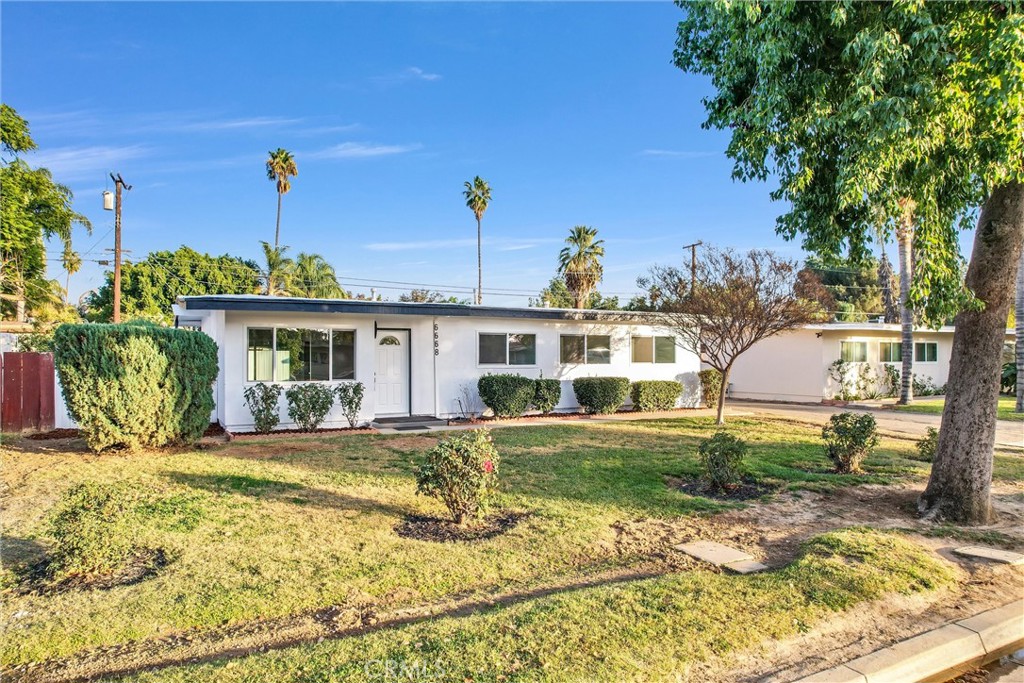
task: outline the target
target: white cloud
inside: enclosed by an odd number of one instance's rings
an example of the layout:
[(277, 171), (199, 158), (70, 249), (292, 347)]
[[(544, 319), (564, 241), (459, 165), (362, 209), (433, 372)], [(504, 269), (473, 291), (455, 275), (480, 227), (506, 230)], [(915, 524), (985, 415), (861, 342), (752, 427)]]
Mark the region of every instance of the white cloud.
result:
[(475, 246), (476, 239), (465, 239), (434, 240), (420, 241), (396, 242), (383, 242), (371, 243), (364, 245), (365, 248), (374, 251), (397, 251), (427, 249), (457, 248)]
[(701, 151), (670, 150), (664, 149), (645, 149), (640, 152), (641, 156), (663, 157), (667, 157), (687, 159), (704, 158), (721, 155), (721, 152)]
[(374, 83), (381, 86), (386, 86), (399, 85), (405, 83), (422, 81), (427, 82), (434, 82), (442, 79), (441, 74), (429, 72), (419, 67), (412, 66), (395, 73), (379, 76), (371, 77), (370, 80)]
[(403, 145), (385, 145), (351, 142), (346, 142), (320, 150), (304, 154), (305, 158), (322, 159), (338, 159), (367, 158), (396, 155), (412, 152), (422, 148), (421, 144)]
[(171, 122), (167, 122), (168, 129), (196, 132), (242, 130), (273, 127), (279, 127), (301, 123), (304, 119), (298, 118), (270, 117), (250, 117), (248, 118), (219, 119), (211, 119), (189, 123), (183, 123), (176, 125)]
[(84, 178), (96, 175), (103, 177), (116, 166), (126, 161), (140, 158), (150, 154), (149, 148), (140, 145), (124, 146), (96, 146), (80, 147), (60, 147), (24, 155), (30, 165), (48, 168), (58, 182)]
[(427, 81), (434, 81), (439, 80), (443, 77), (439, 74), (427, 72), (418, 67), (410, 67), (403, 72), (411, 78)]

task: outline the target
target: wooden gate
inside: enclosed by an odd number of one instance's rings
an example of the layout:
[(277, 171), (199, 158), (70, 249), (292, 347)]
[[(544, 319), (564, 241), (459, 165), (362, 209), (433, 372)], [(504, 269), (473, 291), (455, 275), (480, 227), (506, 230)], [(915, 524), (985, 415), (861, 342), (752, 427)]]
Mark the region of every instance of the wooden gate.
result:
[(7, 352), (2, 354), (2, 365), (0, 381), (0, 426), (4, 432), (45, 431), (53, 429), (55, 409), (55, 378), (53, 357), (51, 353), (18, 352)]

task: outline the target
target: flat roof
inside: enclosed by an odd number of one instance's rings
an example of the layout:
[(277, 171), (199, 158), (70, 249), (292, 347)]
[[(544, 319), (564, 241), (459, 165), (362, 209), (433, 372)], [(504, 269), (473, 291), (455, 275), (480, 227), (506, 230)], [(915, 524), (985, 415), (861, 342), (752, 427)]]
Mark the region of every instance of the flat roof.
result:
[(506, 307), (444, 303), (397, 302), (350, 299), (316, 299), (259, 295), (196, 295), (178, 297), (176, 302), (188, 311), (207, 310), (351, 314), (382, 315), (410, 315), (452, 317), (480, 317), (547, 320), (657, 323), (657, 314), (649, 312), (611, 310), (528, 307)]

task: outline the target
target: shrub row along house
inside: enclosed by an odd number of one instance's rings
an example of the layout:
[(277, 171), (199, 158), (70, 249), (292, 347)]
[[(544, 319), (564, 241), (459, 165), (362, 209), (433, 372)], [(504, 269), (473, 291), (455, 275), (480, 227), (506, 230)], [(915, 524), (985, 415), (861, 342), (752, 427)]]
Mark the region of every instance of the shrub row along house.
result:
[[(175, 307), (176, 325), (206, 332), (220, 347), (213, 419), (234, 432), (253, 428), (253, 419), (242, 398), (246, 388), (260, 382), (286, 386), (304, 382), (340, 383), (358, 381), (366, 387), (359, 421), (410, 416), (454, 417), (483, 410), (477, 392), (478, 378), (490, 373), (515, 373), (531, 378), (548, 377), (562, 381), (561, 399), (555, 411), (579, 410), (570, 381), (582, 377), (624, 377), (630, 380), (674, 380), (684, 385), (679, 407), (699, 407), (699, 357), (658, 326), (654, 315), (640, 312), (474, 306), (451, 304), (326, 300), (242, 295), (182, 296)], [(339, 407), (333, 407), (322, 426), (348, 427)], [(294, 427), (283, 419), (279, 428)]]

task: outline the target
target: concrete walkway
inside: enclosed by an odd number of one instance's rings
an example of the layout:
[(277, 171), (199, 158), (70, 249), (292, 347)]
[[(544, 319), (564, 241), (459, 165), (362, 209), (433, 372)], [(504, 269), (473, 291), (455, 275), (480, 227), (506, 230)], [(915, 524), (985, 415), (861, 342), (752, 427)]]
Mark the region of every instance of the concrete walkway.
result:
[[(806, 404), (784, 404), (738, 401), (734, 400), (727, 403), (726, 416), (771, 416), (824, 426), (831, 415), (843, 412), (870, 413), (874, 416), (880, 430), (917, 439), (924, 436), (928, 427), (940, 428), (941, 415), (896, 412), (882, 409), (872, 409), (850, 406), (830, 406)], [(1024, 448), (1024, 423), (997, 419), (996, 440), (996, 447)]]

